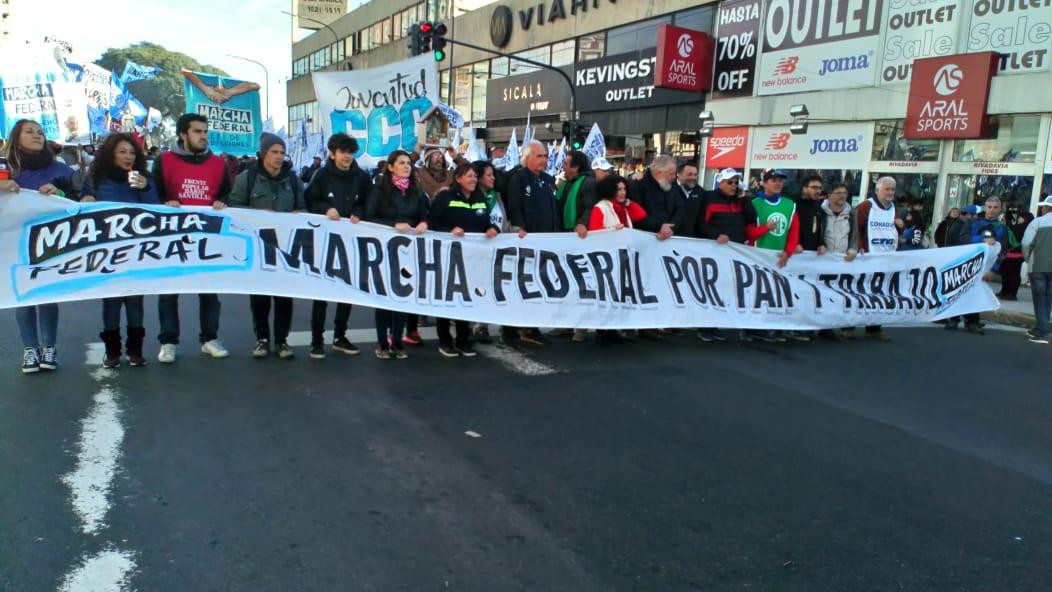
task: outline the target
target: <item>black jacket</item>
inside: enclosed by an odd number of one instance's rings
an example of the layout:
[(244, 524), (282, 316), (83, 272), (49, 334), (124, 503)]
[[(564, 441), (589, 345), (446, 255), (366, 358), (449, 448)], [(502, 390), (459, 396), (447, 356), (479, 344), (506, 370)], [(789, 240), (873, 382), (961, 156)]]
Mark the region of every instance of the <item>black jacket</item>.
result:
[(824, 214), (821, 209), (821, 201), (811, 200), (801, 197), (795, 200), (796, 208), (799, 224), (799, 243), (805, 251), (816, 251), (823, 243), (822, 227)]
[(323, 215), (331, 208), (335, 208), (341, 217), (347, 217), (353, 214), (359, 217), (363, 217), (366, 199), (373, 186), (368, 174), (359, 167), (356, 161), (352, 161), (350, 168), (346, 171), (340, 171), (330, 158), (324, 166), (315, 173), (305, 192), (306, 205), (309, 212)]
[(757, 215), (751, 200), (748, 196), (740, 197), (729, 197), (716, 190), (705, 192), (698, 222), (698, 235), (703, 238), (716, 240), (721, 234), (726, 234), (732, 242), (744, 244), (747, 240), (746, 229), (747, 224), (756, 220)]
[[(574, 217), (576, 221), (575, 226), (578, 224), (588, 227), (592, 209), (597, 204), (597, 199), (595, 191), (597, 182), (593, 171), (588, 170), (579, 174), (583, 177), (577, 197)], [(565, 228), (562, 217), (566, 207), (565, 201), (560, 203), (559, 214), (560, 230), (573, 231), (573, 228)], [(566, 195), (563, 196), (564, 200), (568, 197), (570, 190), (568, 186), (566, 190)], [(572, 181), (565, 181), (565, 183), (572, 183)]]
[(504, 195), (511, 226), (520, 228), (528, 232), (557, 232), (562, 230), (561, 211), (556, 207), (554, 178), (545, 172), (535, 175), (526, 168), (521, 168), (510, 175), (507, 191)]
[(700, 231), (700, 218), (703, 207), (704, 193), (698, 185), (688, 191), (677, 181), (673, 183), (672, 193), (681, 202), (682, 213), (679, 224), (673, 229), (676, 236), (697, 237)]
[(485, 196), (477, 190), (469, 196), (465, 197), (459, 185), (440, 191), (433, 197), (427, 219), (429, 228), (436, 231), (449, 232), (458, 227), (469, 233), (483, 233), (492, 228), (501, 230), (491, 223), (488, 208), (488, 203)]
[(675, 195), (672, 190), (664, 191), (657, 182), (648, 167), (642, 180), (631, 181), (628, 194), (630, 199), (640, 204), (647, 213), (647, 217), (635, 226), (640, 229), (652, 232), (658, 232), (663, 224), (670, 223), (679, 228), (683, 222), (682, 218), (684, 214), (683, 200)]
[[(418, 186), (412, 185), (405, 194), (389, 184), (382, 182), (373, 186), (366, 201), (364, 220), (393, 227), (397, 223), (405, 223), (415, 227), (428, 216), (428, 198)], [(389, 200), (384, 198), (385, 189), (392, 192)]]

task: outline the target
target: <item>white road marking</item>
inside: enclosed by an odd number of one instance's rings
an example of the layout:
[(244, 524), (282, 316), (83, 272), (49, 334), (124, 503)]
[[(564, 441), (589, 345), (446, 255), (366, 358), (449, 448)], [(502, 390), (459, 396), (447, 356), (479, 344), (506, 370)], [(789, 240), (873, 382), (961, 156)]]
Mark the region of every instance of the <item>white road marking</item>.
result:
[(463, 432), (468, 436), (474, 438), (482, 438), (481, 434), (471, 430), (470, 430)]
[(499, 362), (512, 372), (527, 376), (539, 376), (550, 375), (558, 373), (558, 369), (532, 359), (522, 352), (514, 348), (495, 345), (476, 344), (475, 348), (481, 355)]
[(89, 558), (84, 559), (78, 566), (65, 577), (59, 588), (59, 592), (118, 592), (129, 588), (129, 578), (135, 567), (134, 557), (130, 552), (107, 549)]
[(70, 488), (73, 508), (82, 523), (82, 532), (94, 535), (105, 526), (104, 519), (110, 507), (109, 492), (121, 453), (120, 447), (125, 433), (119, 417), (121, 413), (117, 400), (119, 394), (109, 386), (103, 385), (93, 398), (93, 404), (86, 418), (81, 421), (81, 433), (77, 446), (77, 462), (74, 471), (62, 477), (62, 481)]

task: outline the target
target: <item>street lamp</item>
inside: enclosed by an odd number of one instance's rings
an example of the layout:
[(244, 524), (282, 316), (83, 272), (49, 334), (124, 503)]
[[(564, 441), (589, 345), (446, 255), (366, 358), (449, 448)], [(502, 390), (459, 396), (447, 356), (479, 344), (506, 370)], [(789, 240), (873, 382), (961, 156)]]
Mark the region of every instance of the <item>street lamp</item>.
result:
[(789, 127), (790, 133), (796, 135), (806, 134), (808, 129), (808, 122), (809, 112), (805, 104), (798, 104), (790, 107), (789, 112), (790, 117), (792, 117), (792, 121)]
[[(297, 18), (303, 19), (321, 25), (330, 31), (334, 37), (334, 43), (338, 44), (340, 40), (338, 35), (332, 27), (321, 21), (301, 15), (294, 14), (288, 11), (279, 11), (282, 13)], [(336, 60), (337, 70), (340, 70), (340, 62)]]
[(701, 126), (698, 132), (699, 137), (708, 137), (712, 135), (714, 127), (714, 118), (712, 112), (708, 110), (699, 112), (699, 119), (701, 122)]
[(250, 62), (260, 66), (263, 70), (265, 75), (266, 93), (266, 109), (265, 118), (269, 118), (269, 99), (271, 90), (269, 84), (269, 72), (265, 65), (255, 60), (248, 58), (231, 54), (226, 54), (230, 57)]

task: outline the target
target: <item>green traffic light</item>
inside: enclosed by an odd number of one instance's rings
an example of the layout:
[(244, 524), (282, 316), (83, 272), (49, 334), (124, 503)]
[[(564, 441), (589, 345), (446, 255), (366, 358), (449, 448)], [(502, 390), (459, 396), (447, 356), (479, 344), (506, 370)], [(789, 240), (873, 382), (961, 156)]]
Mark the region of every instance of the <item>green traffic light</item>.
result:
[(446, 56), (444, 50), (434, 50), (434, 58), (436, 62), (440, 62), (444, 60)]
[(581, 142), (574, 141), (572, 144), (572, 148), (575, 150), (579, 150), (583, 147)]

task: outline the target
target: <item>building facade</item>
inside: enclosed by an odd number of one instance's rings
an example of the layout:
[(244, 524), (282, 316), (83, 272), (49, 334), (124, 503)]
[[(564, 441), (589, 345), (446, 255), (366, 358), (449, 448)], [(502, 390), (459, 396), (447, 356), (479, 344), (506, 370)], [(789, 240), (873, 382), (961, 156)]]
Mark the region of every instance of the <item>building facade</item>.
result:
[[(365, 68), (406, 58), (405, 29), (415, 21), (445, 20), (452, 38), (558, 67), (574, 82), (580, 121), (600, 123), (613, 158), (642, 162), (659, 150), (685, 158), (700, 157), (709, 173), (726, 165), (749, 170), (753, 178), (765, 167), (779, 167), (791, 171), (790, 193), (805, 174), (819, 173), (828, 181), (846, 181), (856, 198), (870, 193), (875, 179), (887, 175), (897, 178), (899, 198), (937, 221), (948, 209), (998, 195), (1011, 213), (1034, 210), (1040, 197), (1052, 190), (1052, 98), (1044, 91), (1052, 80), (1048, 53), (1052, 45), (1052, 2), (994, 0), (726, 0), (720, 3), (686, 0), (503, 0), (449, 18), (446, 2), (391, 0), (368, 3), (331, 24), (340, 39), (324, 29), (293, 46), (294, 77), (287, 86), (291, 123), (317, 115), (310, 79), (312, 69)], [(442, 97), (498, 144), (530, 117), (541, 139), (554, 138), (570, 110), (570, 90), (561, 74), (455, 45), (441, 65)], [(913, 59), (993, 50), (1002, 54), (989, 93), (990, 134), (984, 139), (906, 139), (903, 131)], [(704, 95), (652, 88), (658, 26), (671, 24), (708, 33), (717, 39), (712, 91)], [(810, 115), (807, 134), (789, 134), (790, 107), (805, 104)], [(715, 134), (698, 142), (698, 114), (703, 108), (713, 112)]]

